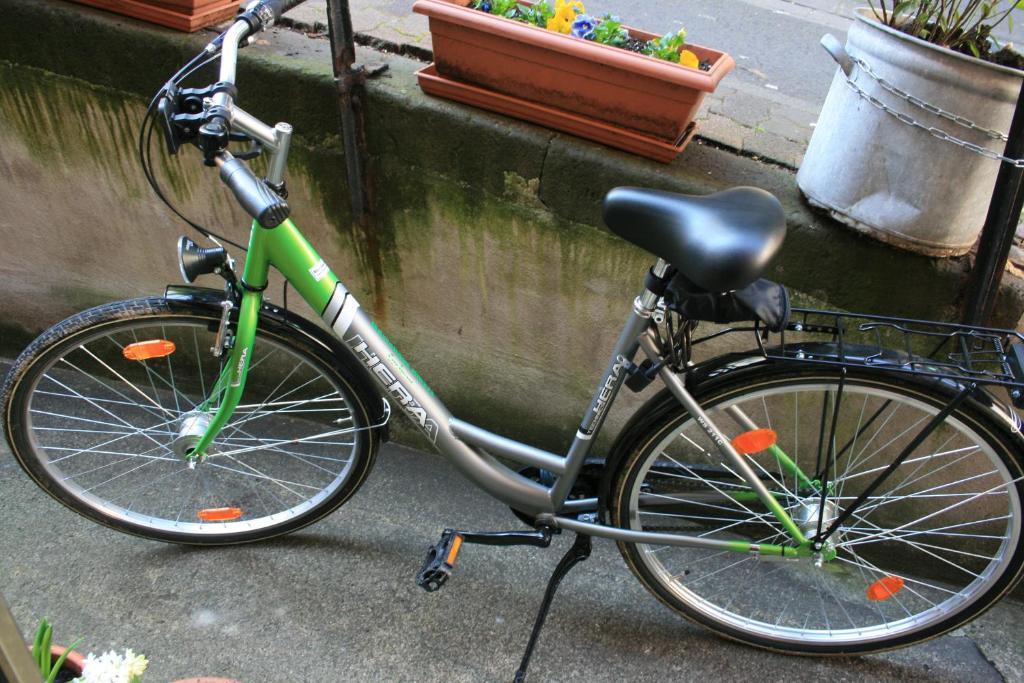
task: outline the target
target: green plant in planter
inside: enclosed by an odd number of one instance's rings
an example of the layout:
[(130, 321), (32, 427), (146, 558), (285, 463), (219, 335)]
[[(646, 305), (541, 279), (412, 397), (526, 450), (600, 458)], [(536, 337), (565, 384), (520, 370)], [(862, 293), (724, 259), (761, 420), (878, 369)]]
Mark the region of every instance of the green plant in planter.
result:
[(1012, 21), (1012, 12), (1016, 9), (1024, 8), (1024, 1), (1003, 2), (999, 0), (966, 0), (960, 3), (949, 0), (868, 0), (869, 7), (883, 23), (915, 37), (937, 45), (985, 59), (991, 54), (989, 39), (992, 29), (1004, 21)]
[(554, 16), (554, 10), (546, 0), (543, 0), (533, 5), (517, 4), (518, 18), (526, 22), (542, 28), (546, 28), (547, 24)]
[(680, 29), (679, 31), (667, 34), (658, 39), (652, 40), (648, 42), (644, 49), (645, 54), (669, 61), (679, 62), (679, 54), (685, 44), (686, 34), (685, 29)]
[(44, 617), (40, 623), (35, 635), (31, 650), (31, 654), (39, 669), (45, 683), (53, 683), (58, 675), (69, 653), (80, 643), (81, 639), (74, 642), (55, 662), (52, 658), (51, 650), (53, 627)]
[(686, 36), (686, 30), (681, 28), (677, 32), (667, 34), (658, 39), (649, 40), (643, 49), (643, 53), (661, 59), (681, 64), (693, 68), (699, 68), (700, 62), (696, 54), (689, 50), (684, 49)]
[(711, 68), (706, 64), (702, 66), (696, 54), (689, 50), (684, 49), (686, 33), (684, 28), (651, 41), (633, 40), (617, 15), (607, 14), (599, 18), (586, 14), (583, 3), (578, 0), (554, 0), (554, 5), (548, 0), (540, 0), (533, 4), (525, 4), (519, 0), (473, 0), (470, 6), (475, 10), (519, 21), (574, 37), (640, 53), (693, 68)]
[(622, 27), (622, 23), (619, 18), (607, 13), (593, 29), (592, 39), (596, 42), (617, 47), (624, 47), (629, 39), (629, 35), (626, 29)]
[(511, 18), (517, 18), (519, 11), (519, 4), (518, 0), (476, 0), (473, 4), (473, 9), (482, 9), (483, 11)]

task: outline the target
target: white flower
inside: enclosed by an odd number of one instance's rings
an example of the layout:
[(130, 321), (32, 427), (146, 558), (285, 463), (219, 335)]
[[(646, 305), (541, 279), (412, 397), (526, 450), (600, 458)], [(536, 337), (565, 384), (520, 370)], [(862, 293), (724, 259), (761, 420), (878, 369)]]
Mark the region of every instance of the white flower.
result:
[(148, 666), (148, 660), (142, 655), (136, 655), (131, 649), (127, 649), (123, 656), (111, 650), (104, 653), (98, 657), (91, 652), (85, 659), (82, 676), (76, 679), (73, 683), (139, 683), (142, 674)]

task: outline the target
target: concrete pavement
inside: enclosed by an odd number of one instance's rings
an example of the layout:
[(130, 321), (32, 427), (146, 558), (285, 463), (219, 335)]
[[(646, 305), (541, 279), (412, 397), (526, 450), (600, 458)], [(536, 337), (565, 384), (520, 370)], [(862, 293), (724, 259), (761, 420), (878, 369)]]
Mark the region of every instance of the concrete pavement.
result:
[[(44, 615), (54, 623), (58, 640), (84, 637), (83, 651), (130, 647), (151, 659), (146, 681), (166, 681), (189, 675), (224, 675), (249, 683), (316, 681), (510, 681), (522, 652), (547, 576), (572, 540), (566, 535), (547, 550), (466, 547), (452, 581), (438, 594), (425, 594), (412, 582), (425, 549), (446, 525), (491, 529), (516, 528), (516, 521), (506, 509), (476, 491), (440, 459), (395, 446), (387, 446), (366, 485), (349, 504), (320, 523), (294, 535), (258, 545), (212, 549), (175, 547), (122, 535), (87, 522), (50, 499), (23, 474), (5, 448), (0, 448), (0, 507), (5, 523), (0, 569), (0, 587), (24, 633)], [(560, 590), (531, 667), (531, 681), (740, 680), (762, 670), (779, 680), (884, 681), (1021, 681), (1024, 669), (1018, 642), (1024, 626), (1022, 606), (1006, 600), (966, 630), (911, 649), (856, 659), (808, 659), (777, 655), (730, 643), (675, 616), (651, 597), (629, 573), (611, 542), (597, 540), (592, 558), (572, 572)]]

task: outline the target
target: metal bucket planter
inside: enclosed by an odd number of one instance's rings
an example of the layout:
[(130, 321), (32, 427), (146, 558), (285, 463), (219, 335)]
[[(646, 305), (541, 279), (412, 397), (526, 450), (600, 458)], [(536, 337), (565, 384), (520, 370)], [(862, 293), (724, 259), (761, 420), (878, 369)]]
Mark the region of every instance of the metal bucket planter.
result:
[[(962, 255), (972, 248), (983, 225), (1000, 162), (935, 136), (935, 129), (998, 154), (1002, 152), (1006, 141), (978, 129), (1007, 132), (1024, 74), (927, 43), (875, 21), (869, 9), (859, 9), (848, 36), (845, 52), (835, 39), (822, 41), (839, 65), (797, 178), (798, 185), (811, 204), (827, 209), (840, 222), (895, 246), (934, 256)], [(928, 110), (884, 88), (879, 79), (927, 103), (977, 124), (974, 129)], [(901, 119), (884, 110), (879, 104), (901, 115)]]

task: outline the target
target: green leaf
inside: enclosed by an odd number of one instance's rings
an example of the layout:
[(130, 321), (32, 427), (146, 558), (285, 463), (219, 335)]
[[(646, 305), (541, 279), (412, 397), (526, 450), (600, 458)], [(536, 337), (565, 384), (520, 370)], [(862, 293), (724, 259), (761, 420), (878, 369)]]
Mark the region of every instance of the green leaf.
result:
[(49, 627), (47, 620), (43, 619), (40, 623), (35, 635), (31, 651), (34, 660), (39, 667), (40, 661), (39, 654), (42, 648), (42, 643), (46, 629)]
[(50, 672), (46, 680), (46, 683), (53, 683), (59, 673), (61, 668), (71, 651), (81, 643), (83, 639), (78, 639), (68, 647), (62, 655), (53, 664), (53, 668)]
[(52, 627), (48, 622), (44, 633), (39, 655), (41, 672), (45, 675), (49, 674), (52, 663), (50, 655), (50, 651), (52, 640)]
[(892, 10), (892, 15), (897, 16), (909, 13), (908, 10), (912, 9), (917, 3), (916, 0), (906, 0), (897, 3)]

